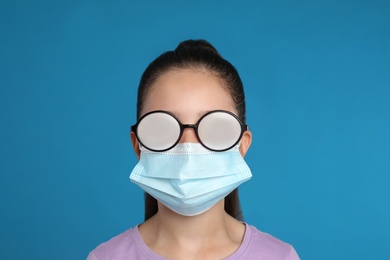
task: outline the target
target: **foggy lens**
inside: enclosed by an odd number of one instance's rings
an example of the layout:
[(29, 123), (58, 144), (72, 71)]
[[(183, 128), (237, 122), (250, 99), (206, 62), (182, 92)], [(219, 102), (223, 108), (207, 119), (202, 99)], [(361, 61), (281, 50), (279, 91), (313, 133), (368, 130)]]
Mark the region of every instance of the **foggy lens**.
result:
[(230, 148), (237, 142), (240, 137), (241, 133), (241, 126), (238, 120), (233, 116), (227, 113), (223, 112), (214, 112), (204, 117), (200, 122), (198, 128), (198, 134), (201, 141), (205, 146), (211, 149), (216, 150), (224, 150)]
[(151, 150), (165, 150), (171, 147), (178, 140), (180, 133), (180, 128), (179, 124), (174, 117), (166, 113), (160, 112), (156, 112), (148, 115), (143, 118), (138, 125), (138, 138), (142, 145)]

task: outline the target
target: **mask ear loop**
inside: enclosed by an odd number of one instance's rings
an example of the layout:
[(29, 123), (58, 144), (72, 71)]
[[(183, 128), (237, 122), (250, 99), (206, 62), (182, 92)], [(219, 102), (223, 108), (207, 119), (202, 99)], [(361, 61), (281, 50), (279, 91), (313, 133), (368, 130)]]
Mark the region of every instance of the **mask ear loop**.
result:
[[(241, 140), (242, 140), (243, 135), (242, 133), (240, 140), (239, 141), (235, 147), (239, 148), (241, 144)], [(249, 130), (249, 126), (247, 124), (246, 129), (244, 132), (248, 130)]]
[(140, 150), (141, 151), (143, 150), (141, 149), (146, 149), (138, 140), (138, 146)]

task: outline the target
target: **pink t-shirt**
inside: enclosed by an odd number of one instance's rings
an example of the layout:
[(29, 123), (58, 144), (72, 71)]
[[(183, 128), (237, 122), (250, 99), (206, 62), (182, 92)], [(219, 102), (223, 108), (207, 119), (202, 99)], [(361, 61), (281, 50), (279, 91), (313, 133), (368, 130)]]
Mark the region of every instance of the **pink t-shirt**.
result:
[[(269, 234), (261, 232), (251, 225), (246, 224), (246, 231), (241, 245), (234, 253), (224, 260), (247, 259), (253, 259), (292, 260), (300, 259), (292, 246), (277, 239)], [(132, 259), (165, 260), (167, 259), (161, 256), (160, 256), (150, 249), (144, 242), (141, 237), (137, 227), (134, 227), (104, 243), (103, 243), (88, 254), (87, 260), (123, 260)]]

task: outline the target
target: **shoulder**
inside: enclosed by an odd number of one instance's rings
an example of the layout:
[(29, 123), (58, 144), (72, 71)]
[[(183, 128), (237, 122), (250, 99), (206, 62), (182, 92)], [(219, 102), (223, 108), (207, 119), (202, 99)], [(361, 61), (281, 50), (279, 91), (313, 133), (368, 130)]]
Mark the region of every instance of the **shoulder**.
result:
[(267, 233), (260, 231), (255, 227), (247, 224), (246, 236), (244, 239), (242, 246), (246, 247), (244, 253), (245, 259), (272, 259), (295, 260), (299, 259), (299, 258), (293, 247), (289, 244), (282, 241)]
[(98, 246), (93, 250), (89, 254), (87, 260), (97, 260), (119, 259), (117, 260), (123, 259), (127, 259), (130, 255), (135, 257), (142, 253), (140, 249), (140, 238), (137, 227), (133, 227), (103, 243)]

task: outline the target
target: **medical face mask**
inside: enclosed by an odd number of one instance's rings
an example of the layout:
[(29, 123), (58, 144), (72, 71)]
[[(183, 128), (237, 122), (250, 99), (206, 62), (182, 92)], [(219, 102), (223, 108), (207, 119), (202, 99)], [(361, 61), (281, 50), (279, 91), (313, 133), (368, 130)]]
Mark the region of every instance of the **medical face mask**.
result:
[(180, 143), (170, 150), (163, 152), (154, 152), (142, 147), (140, 159), (130, 175), (130, 179), (146, 192), (170, 209), (179, 214), (187, 216), (193, 216), (205, 212), (225, 197), (242, 183), (250, 179), (252, 175), (250, 170), (238, 150), (238, 145), (229, 150), (222, 152), (214, 152), (207, 149), (198, 143)]

